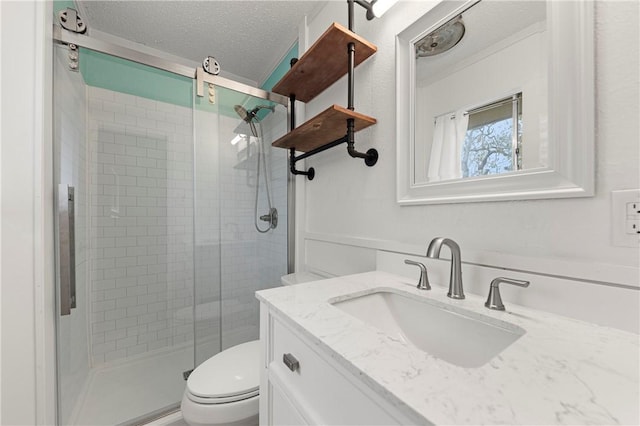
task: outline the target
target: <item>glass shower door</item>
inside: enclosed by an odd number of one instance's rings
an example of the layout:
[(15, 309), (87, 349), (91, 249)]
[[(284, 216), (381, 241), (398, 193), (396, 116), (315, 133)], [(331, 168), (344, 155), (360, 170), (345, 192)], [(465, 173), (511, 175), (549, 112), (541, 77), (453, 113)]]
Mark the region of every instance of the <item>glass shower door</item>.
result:
[[(57, 44), (54, 49), (54, 170), (59, 199), (57, 214), (58, 315), (57, 320), (58, 424), (93, 425), (134, 424), (179, 405), (184, 390), (186, 376), (196, 366), (222, 350), (259, 337), (259, 307), (254, 291), (279, 285), (281, 276), (287, 272), (287, 150), (271, 149), (271, 142), (287, 131), (287, 112), (284, 106), (217, 86), (213, 100), (195, 97), (194, 80), (83, 48), (80, 52), (80, 72), (70, 71), (68, 47)], [(261, 93), (250, 87), (248, 93)]]
[[(280, 285), (280, 277), (287, 273), (287, 183), (288, 173), (287, 150), (271, 148), (271, 143), (287, 131), (287, 111), (285, 107), (259, 98), (216, 86), (213, 104), (207, 97), (195, 99), (195, 167), (196, 207), (195, 211), (196, 305), (196, 365), (228, 347), (259, 338), (259, 304), (255, 297), (255, 291)], [(268, 220), (272, 209), (277, 210), (277, 219)]]
[[(89, 377), (90, 367), (89, 343), (86, 329), (89, 315), (87, 296), (89, 275), (88, 236), (89, 172), (86, 163), (88, 155), (88, 146), (85, 142), (86, 126), (86, 106), (84, 83), (80, 74), (67, 72), (64, 48), (56, 46), (54, 52), (54, 172), (57, 185), (58, 209), (56, 216), (57, 236), (57, 249), (56, 253), (58, 269), (57, 296), (58, 315), (57, 320), (58, 420), (59, 424), (68, 424), (77, 401), (81, 399), (82, 389)], [(69, 200), (70, 191), (74, 199)], [(72, 297), (76, 303), (71, 303)]]
[(83, 49), (80, 53), (80, 72), (69, 71), (67, 46), (56, 45), (54, 51), (54, 125), (55, 175), (59, 196), (57, 255), (60, 279), (58, 299), (57, 342), (59, 424), (115, 424), (126, 423), (178, 404), (185, 386), (183, 373), (194, 368), (194, 323), (193, 319), (194, 275), (194, 221), (192, 80), (142, 65)]

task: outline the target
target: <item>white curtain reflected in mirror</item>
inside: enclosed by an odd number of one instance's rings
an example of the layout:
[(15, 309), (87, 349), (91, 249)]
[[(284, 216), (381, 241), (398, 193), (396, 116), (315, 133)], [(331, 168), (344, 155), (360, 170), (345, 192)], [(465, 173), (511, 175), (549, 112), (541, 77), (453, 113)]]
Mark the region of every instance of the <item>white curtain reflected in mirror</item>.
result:
[(461, 157), (466, 138), (469, 115), (464, 110), (460, 110), (452, 114), (445, 114), (435, 118), (433, 142), (429, 159), (428, 177), (429, 181), (435, 181), (451, 179), (463, 178)]

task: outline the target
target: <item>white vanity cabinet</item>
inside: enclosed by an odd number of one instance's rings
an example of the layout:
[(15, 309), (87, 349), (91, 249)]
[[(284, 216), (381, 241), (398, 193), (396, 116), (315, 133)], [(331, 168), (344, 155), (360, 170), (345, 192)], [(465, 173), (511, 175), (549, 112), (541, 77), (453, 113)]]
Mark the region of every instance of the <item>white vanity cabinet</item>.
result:
[[(295, 330), (287, 321), (280, 318), (263, 303), (261, 307), (261, 321), (260, 336), (262, 345), (260, 397), (260, 425), (364, 425), (414, 424), (382, 397), (372, 391), (354, 375), (344, 370), (331, 356), (328, 352)], [(282, 358), (288, 354), (298, 362), (298, 366), (288, 366)]]
[[(425, 292), (415, 288), (415, 280), (379, 271), (375, 271), (256, 292), (261, 305), (261, 339), (263, 352), (261, 360), (260, 421), (262, 425), (315, 424), (329, 425), (460, 424), (564, 424), (639, 424), (640, 383), (638, 376), (638, 357), (640, 346), (638, 335), (569, 319), (511, 304), (507, 311), (491, 311), (484, 307), (485, 298), (471, 293), (463, 300), (450, 299), (443, 288)], [(422, 348), (401, 340), (393, 330), (387, 331), (369, 318), (354, 316), (341, 308), (339, 303), (387, 292), (399, 295), (461, 315), (471, 320), (520, 328), (524, 333), (483, 365), (457, 365), (431, 353), (432, 347)], [(465, 339), (464, 344), (474, 351), (486, 350), (488, 342)], [(432, 311), (433, 320), (443, 327), (443, 333), (452, 333), (457, 325), (441, 322)], [(299, 361), (299, 367), (290, 369), (282, 360), (287, 353)], [(367, 305), (371, 312), (382, 314), (384, 306)], [(395, 319), (386, 317), (387, 324)]]

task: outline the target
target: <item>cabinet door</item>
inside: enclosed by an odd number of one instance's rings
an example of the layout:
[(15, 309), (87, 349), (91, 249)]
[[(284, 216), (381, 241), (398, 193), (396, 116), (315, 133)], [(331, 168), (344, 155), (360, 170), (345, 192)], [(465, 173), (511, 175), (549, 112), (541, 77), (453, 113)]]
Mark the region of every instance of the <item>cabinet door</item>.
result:
[(269, 394), (271, 407), (270, 408), (270, 419), (269, 425), (278, 426), (308, 425), (288, 399), (277, 386), (270, 383), (269, 386)]
[[(268, 365), (270, 382), (280, 387), (288, 398), (311, 424), (368, 426), (405, 424), (402, 415), (397, 415), (397, 410), (385, 403), (379, 396), (367, 391), (366, 387), (350, 379), (351, 373), (342, 370), (338, 364), (325, 358), (311, 345), (281, 321), (274, 318), (271, 324), (271, 339), (272, 345), (271, 360)], [(285, 364), (284, 359), (286, 355), (292, 356), (298, 364), (292, 368)]]

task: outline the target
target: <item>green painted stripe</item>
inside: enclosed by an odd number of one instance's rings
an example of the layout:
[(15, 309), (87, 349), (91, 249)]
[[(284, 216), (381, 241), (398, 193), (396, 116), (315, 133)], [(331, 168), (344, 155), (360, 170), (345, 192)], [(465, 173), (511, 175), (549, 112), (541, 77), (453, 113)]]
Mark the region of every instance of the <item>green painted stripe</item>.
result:
[(273, 72), (265, 81), (262, 85), (261, 88), (268, 91), (271, 91), (273, 87), (286, 73), (290, 68), (290, 62), (292, 58), (298, 58), (298, 43), (296, 42)]
[(186, 107), (192, 107), (192, 79), (164, 71), (145, 65), (86, 49), (81, 49), (80, 58), (80, 68), (87, 85), (93, 86)]
[(61, 10), (63, 10), (67, 8), (77, 9), (77, 8), (74, 1), (72, 0), (54, 0), (53, 2), (54, 22), (58, 22), (54, 19), (57, 17), (57, 13)]
[[(258, 105), (273, 105), (273, 103), (252, 97), (227, 89), (215, 87), (215, 104), (209, 103), (208, 88), (205, 86), (205, 96), (201, 98), (196, 96), (194, 102), (194, 84), (192, 79), (144, 65), (87, 49), (81, 48), (80, 57), (80, 71), (87, 85), (190, 108), (194, 106), (198, 109), (234, 117), (238, 117), (233, 106), (240, 105), (249, 111)], [(263, 89), (269, 91), (282, 77), (289, 70), (291, 58), (297, 57), (298, 51), (297, 41), (262, 85)], [(68, 7), (76, 8), (75, 2), (71, 0), (54, 0), (54, 14)], [(260, 119), (269, 114), (269, 110), (262, 110), (257, 114)]]
[[(259, 105), (263, 105), (272, 106), (277, 104), (272, 102), (240, 94), (230, 90), (217, 88), (217, 96), (220, 100), (221, 105), (219, 112), (224, 115), (237, 116), (232, 106), (239, 105), (249, 111)], [(297, 41), (262, 85), (261, 88), (265, 90), (270, 91), (275, 84), (284, 76), (289, 69), (291, 59), (297, 57), (298, 51), (298, 44)], [(266, 109), (262, 109), (257, 113), (257, 117), (261, 120), (271, 112)]]

